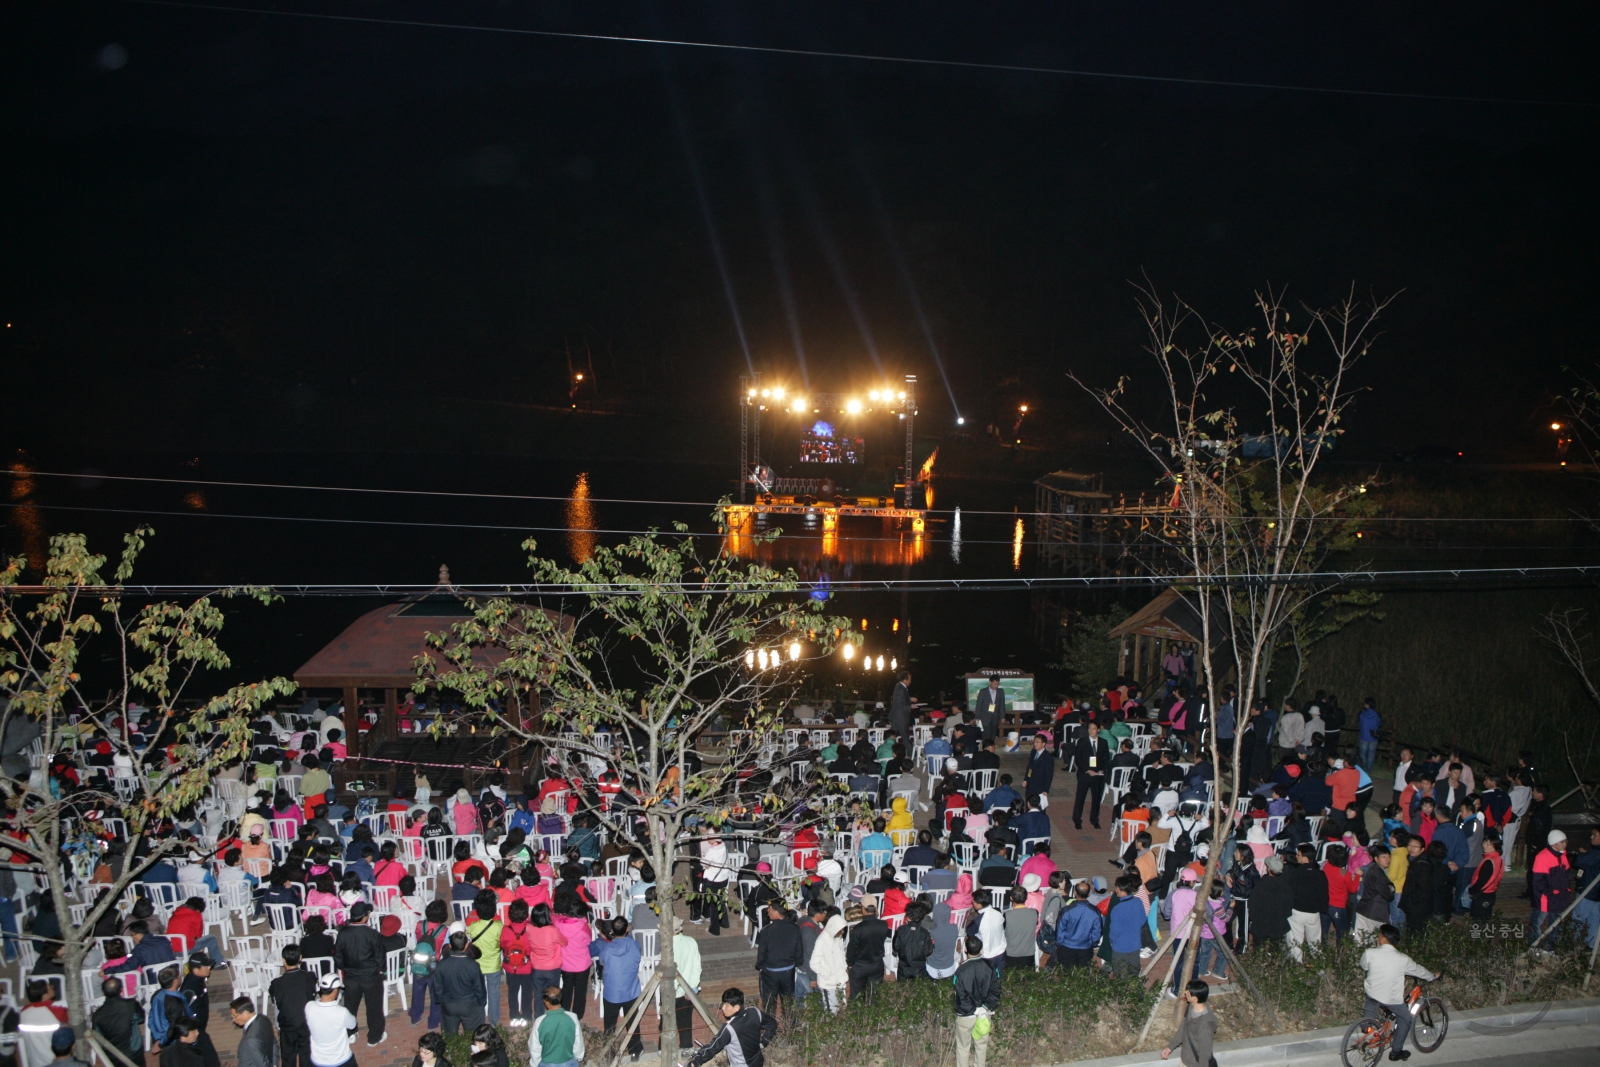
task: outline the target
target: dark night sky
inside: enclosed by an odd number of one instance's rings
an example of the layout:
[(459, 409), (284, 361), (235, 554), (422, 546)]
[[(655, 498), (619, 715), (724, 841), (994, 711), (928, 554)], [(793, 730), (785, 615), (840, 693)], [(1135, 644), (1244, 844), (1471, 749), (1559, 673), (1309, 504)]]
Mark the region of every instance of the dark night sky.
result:
[[(3, 443), (40, 452), (91, 442), (167, 446), (160, 427), (231, 407), (291, 408), (301, 393), (422, 413), (433, 395), (562, 403), (568, 343), (592, 348), (606, 397), (636, 405), (725, 406), (744, 359), (696, 189), (697, 168), (753, 360), (793, 377), (796, 327), (818, 384), (863, 382), (876, 352), (886, 369), (938, 381), (913, 290), (965, 414), (977, 416), (1022, 392), (1068, 423), (1086, 409), (1062, 376), (1069, 367), (1106, 381), (1137, 364), (1138, 329), (1128, 282), (1143, 273), (1233, 325), (1247, 320), (1251, 290), (1269, 281), (1318, 303), (1349, 286), (1403, 294), (1393, 310), (1355, 426), (1374, 453), (1446, 440), (1487, 458), (1548, 456), (1540, 404), (1592, 355), (1597, 91), (1586, 7), (1133, 4), (1069, 14), (1059, 4), (306, 4), (368, 18), (431, 20), (1269, 83), (1564, 102), (1583, 106), (1484, 104), (1175, 85), (343, 23), (132, 4), (67, 1), (7, 8), (5, 83), (4, 356), (13, 404)], [(268, 447), (244, 430), (207, 437), (221, 451)], [(947, 421), (949, 401), (930, 399), (930, 415)]]

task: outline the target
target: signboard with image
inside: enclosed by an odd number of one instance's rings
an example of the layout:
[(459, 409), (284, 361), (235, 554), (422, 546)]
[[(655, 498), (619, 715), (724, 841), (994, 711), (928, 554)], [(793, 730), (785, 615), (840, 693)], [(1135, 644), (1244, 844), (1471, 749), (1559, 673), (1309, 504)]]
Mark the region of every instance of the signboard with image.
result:
[(1001, 670), (987, 670), (966, 675), (966, 706), (969, 711), (975, 708), (979, 692), (988, 686), (990, 676), (998, 676), (1000, 688), (1004, 692), (1008, 709), (1015, 711), (1033, 711), (1035, 706), (1035, 676), (1012, 669)]

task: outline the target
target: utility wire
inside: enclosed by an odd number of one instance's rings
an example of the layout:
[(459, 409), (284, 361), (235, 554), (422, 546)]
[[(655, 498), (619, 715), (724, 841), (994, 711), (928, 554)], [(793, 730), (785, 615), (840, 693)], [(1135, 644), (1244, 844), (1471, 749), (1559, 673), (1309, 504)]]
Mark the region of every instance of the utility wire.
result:
[[(1180, 585), (1238, 589), (1270, 585), (1419, 583), (1513, 578), (1536, 581), (1558, 578), (1600, 579), (1599, 563), (1583, 565), (1371, 571), (1367, 570), (1325, 571), (1280, 575), (1238, 574), (1202, 579), (1182, 574), (1086, 576), (1011, 576), (998, 578), (860, 579), (830, 581), (832, 592), (898, 591), (915, 592), (997, 592), (1059, 588), (1118, 588)], [(395, 583), (243, 583), (233, 586), (158, 583), (76, 586), (69, 591), (96, 596), (211, 594), (223, 590), (263, 590), (283, 596), (406, 596), (439, 592), (439, 584)], [(446, 591), (467, 596), (627, 596), (644, 594), (637, 584), (512, 582), (508, 583), (452, 583)], [(682, 586), (686, 595), (722, 595), (751, 592), (752, 583), (731, 581)], [(61, 592), (59, 588), (40, 585), (16, 585), (5, 588), (8, 594), (47, 594)], [(807, 593), (813, 585), (801, 581), (793, 593)]]
[[(581, 499), (589, 503), (715, 509), (722, 506), (719, 502), (630, 498), (575, 497), (570, 496), (379, 488), (141, 476), (128, 476), (71, 472), (23, 470), (12, 468), (5, 472), (17, 479), (39, 477), (229, 488), (250, 488), (298, 491), (561, 503)], [(1582, 516), (1516, 517), (1473, 516), (1467, 517), (1418, 517), (1375, 515), (1357, 518), (1346, 516), (1311, 516), (1296, 521), (1377, 524), (1388, 522), (1443, 523), (1571, 523), (1590, 524), (1596, 520)], [(997, 516), (1016, 518), (1052, 517), (1066, 520), (1081, 519), (1130, 519), (1139, 517), (1110, 513), (1069, 516), (1051, 512), (954, 508), (922, 509), (929, 515)], [(1240, 521), (1277, 521), (1273, 516), (1239, 516)], [(733, 506), (761, 510), (759, 503)]]
[(383, 18), (308, 11), (292, 11), (188, 2), (184, 0), (123, 0), (128, 3), (195, 10), (367, 24), (603, 42), (656, 45), (719, 51), (741, 52), (1016, 73), (1024, 73), (1148, 83), (1441, 102), (1513, 105), (1517, 106), (1594, 108), (1597, 104), (1579, 101), (1539, 100), (1298, 85), (1128, 73), (970, 61), (633, 36), (597, 34), (430, 21)]

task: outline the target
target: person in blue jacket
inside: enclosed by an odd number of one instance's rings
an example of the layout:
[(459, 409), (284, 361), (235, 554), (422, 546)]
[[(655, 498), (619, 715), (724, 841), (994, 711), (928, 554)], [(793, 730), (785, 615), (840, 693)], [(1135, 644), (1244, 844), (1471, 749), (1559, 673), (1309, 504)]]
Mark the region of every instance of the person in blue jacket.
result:
[(1364, 706), (1358, 717), (1358, 764), (1370, 773), (1374, 764), (1382, 719), (1375, 705), (1375, 698), (1367, 697), (1364, 702)]
[(1138, 876), (1125, 874), (1116, 880), (1114, 887), (1115, 896), (1111, 904), (1108, 918), (1109, 922), (1113, 977), (1137, 976), (1140, 970), (1141, 932), (1146, 922), (1146, 912), (1144, 904), (1136, 894), (1139, 887)]
[(1080, 880), (1073, 888), (1073, 898), (1062, 911), (1057, 923), (1057, 965), (1067, 969), (1090, 966), (1095, 952), (1101, 940), (1103, 929), (1103, 919), (1098, 909), (1089, 903), (1090, 884)]
[[(625, 1016), (641, 993), (638, 974), (641, 957), (640, 944), (629, 934), (629, 922), (620, 916), (600, 925), (604, 939), (590, 942), (590, 953), (602, 967), (603, 1024), (605, 1033), (609, 1034), (614, 1030), (619, 1016)], [(637, 1028), (629, 1041), (628, 1052), (636, 1061), (644, 1049)]]

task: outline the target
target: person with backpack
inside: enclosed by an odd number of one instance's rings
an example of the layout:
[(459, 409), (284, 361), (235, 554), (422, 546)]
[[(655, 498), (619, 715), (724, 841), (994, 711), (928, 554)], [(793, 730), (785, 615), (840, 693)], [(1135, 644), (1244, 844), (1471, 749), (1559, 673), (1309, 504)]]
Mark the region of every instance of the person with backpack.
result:
[(907, 904), (902, 925), (895, 931), (892, 942), (897, 962), (896, 976), (899, 983), (928, 977), (927, 963), (934, 953), (934, 942), (932, 933), (923, 925), (931, 910), (928, 904), (918, 899)]
[(432, 1002), (429, 1014), (429, 1029), (438, 1029), (442, 1021), (442, 1007), (438, 989), (434, 981), (434, 974), (441, 951), (443, 939), (448, 936), (449, 917), (448, 906), (442, 899), (427, 903), (423, 920), (416, 926), (416, 942), (412, 954), (410, 970), (413, 984), (412, 997), (408, 1013), (413, 1025), (420, 1024), (425, 996), (432, 992)]
[(1088, 900), (1091, 888), (1087, 881), (1080, 881), (1073, 888), (1073, 898), (1062, 910), (1058, 919), (1056, 933), (1056, 964), (1064, 969), (1091, 966), (1095, 950), (1101, 941), (1103, 920), (1099, 912)]
[(1036, 944), (1045, 957), (1046, 964), (1056, 958), (1056, 928), (1060, 913), (1066, 902), (1062, 890), (1069, 877), (1067, 872), (1057, 870), (1050, 873), (1039, 904), (1040, 924), (1036, 937)]

